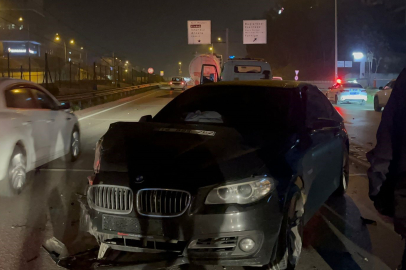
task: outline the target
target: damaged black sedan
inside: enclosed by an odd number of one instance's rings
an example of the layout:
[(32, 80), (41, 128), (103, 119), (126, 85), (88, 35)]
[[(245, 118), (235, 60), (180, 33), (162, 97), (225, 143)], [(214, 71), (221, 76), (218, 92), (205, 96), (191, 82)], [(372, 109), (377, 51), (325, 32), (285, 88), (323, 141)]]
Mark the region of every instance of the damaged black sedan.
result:
[(147, 253), (173, 255), (173, 260), (165, 265), (184, 264), (235, 266), (265, 266), (269, 269), (293, 269), (297, 263), (301, 252), (302, 240), (302, 227), (332, 194), (344, 194), (348, 184), (348, 137), (341, 117), (323, 94), (313, 85), (295, 82), (268, 81), (264, 82), (227, 82), (197, 86), (179, 95), (159, 112), (155, 117), (145, 116), (138, 122), (118, 122), (111, 125), (108, 131), (96, 145), (95, 174), (89, 182), (84, 218), (87, 223), (89, 232), (96, 237), (100, 245), (99, 258), (103, 258), (110, 250), (139, 254), (140, 259)]

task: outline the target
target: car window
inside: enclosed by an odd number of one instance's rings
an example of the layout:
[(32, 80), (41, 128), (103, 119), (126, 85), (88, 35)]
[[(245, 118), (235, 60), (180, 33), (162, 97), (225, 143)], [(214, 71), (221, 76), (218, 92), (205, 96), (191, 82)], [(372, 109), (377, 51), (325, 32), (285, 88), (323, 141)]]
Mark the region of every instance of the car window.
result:
[(38, 108), (36, 103), (33, 98), (32, 94), (29, 89), (24, 88), (18, 89), (13, 89), (5, 91), (5, 95), (6, 103), (7, 107), (12, 108), (31, 109)]
[(173, 81), (179, 82), (182, 81), (182, 78), (177, 77), (173, 77), (172, 80)]
[(293, 91), (282, 88), (274, 88), (256, 87), (240, 86), (226, 87), (222, 86), (220, 87), (208, 87), (190, 90), (180, 95), (163, 109), (154, 117), (154, 121), (166, 123), (209, 123), (224, 126), (233, 127), (237, 129), (271, 129), (277, 132), (285, 132), (296, 130), (301, 113), (301, 108), (299, 94)]
[(314, 122), (320, 119), (329, 119), (334, 120), (338, 122), (342, 120), (341, 116), (338, 113), (327, 98), (318, 89), (310, 87), (307, 91), (306, 114), (306, 127), (312, 127)]
[(234, 67), (234, 72), (237, 73), (261, 73), (262, 71), (262, 70), (261, 66), (244, 66), (238, 65)]
[(36, 89), (32, 89), (35, 99), (38, 103), (42, 109), (56, 109), (57, 106), (51, 97), (47, 94), (46, 93)]

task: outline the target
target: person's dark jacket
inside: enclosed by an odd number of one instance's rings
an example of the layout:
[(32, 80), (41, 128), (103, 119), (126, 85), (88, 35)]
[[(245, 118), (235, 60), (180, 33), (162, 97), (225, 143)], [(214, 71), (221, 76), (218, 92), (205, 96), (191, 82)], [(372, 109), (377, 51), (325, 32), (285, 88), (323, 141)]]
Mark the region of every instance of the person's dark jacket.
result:
[(377, 132), (377, 145), (373, 150), (367, 153), (367, 157), (372, 166), (368, 169), (369, 184), (369, 196), (374, 202), (376, 208), (381, 214), (394, 217), (395, 229), (401, 235), (406, 236), (406, 69), (404, 69), (397, 79), (390, 98), (382, 114), (381, 122)]

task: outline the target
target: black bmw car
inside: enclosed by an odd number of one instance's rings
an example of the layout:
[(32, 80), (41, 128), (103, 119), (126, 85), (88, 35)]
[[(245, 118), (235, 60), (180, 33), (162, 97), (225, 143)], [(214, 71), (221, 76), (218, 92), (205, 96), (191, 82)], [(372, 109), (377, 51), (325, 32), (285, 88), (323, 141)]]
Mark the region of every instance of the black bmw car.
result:
[(83, 217), (88, 226), (88, 230), (100, 243), (99, 258), (103, 258), (111, 250), (136, 253), (140, 259), (146, 254), (168, 255), (172, 259), (166, 265), (185, 264), (235, 266), (265, 266), (269, 269), (292, 269), (297, 264), (302, 244), (302, 227), (332, 194), (342, 195), (348, 186), (348, 137), (341, 117), (323, 94), (313, 85), (298, 82), (276, 81), (250, 82), (224, 82), (197, 86), (181, 94), (166, 106), (154, 117), (146, 116), (139, 122), (118, 122), (113, 124), (97, 144), (94, 175), (87, 191), (87, 203)]

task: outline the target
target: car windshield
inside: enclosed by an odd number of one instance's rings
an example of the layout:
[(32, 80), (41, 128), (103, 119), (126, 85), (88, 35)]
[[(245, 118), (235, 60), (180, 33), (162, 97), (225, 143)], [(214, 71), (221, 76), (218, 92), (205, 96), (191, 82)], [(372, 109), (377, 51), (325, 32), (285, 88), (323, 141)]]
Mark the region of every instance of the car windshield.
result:
[(179, 77), (174, 77), (173, 76), (172, 81), (176, 82), (180, 82), (183, 81), (183, 78)]
[(345, 88), (363, 88), (360, 84), (352, 83), (345, 83), (341, 85)]
[(299, 110), (298, 95), (291, 90), (279, 88), (266, 88), (243, 86), (208, 87), (197, 89), (183, 94), (178, 97), (162, 110), (153, 120), (157, 122), (170, 123), (202, 123), (233, 127), (241, 129), (247, 129), (251, 128), (260, 129), (272, 129), (276, 132), (284, 131), (283, 132), (296, 130), (297, 126), (296, 118), (300, 115)]

